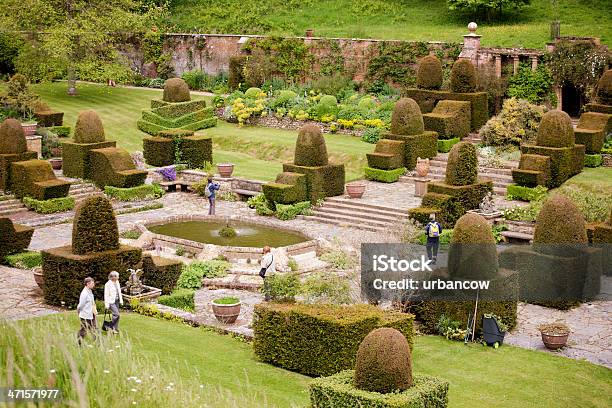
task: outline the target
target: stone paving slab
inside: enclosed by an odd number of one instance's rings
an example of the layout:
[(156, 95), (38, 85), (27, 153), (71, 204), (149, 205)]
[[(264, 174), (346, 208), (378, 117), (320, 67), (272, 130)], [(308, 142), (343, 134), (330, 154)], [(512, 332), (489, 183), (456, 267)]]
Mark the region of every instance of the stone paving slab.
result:
[(56, 313), (60, 310), (44, 304), (42, 290), (38, 287), (30, 270), (23, 270), (0, 265), (0, 319), (15, 320), (19, 320)]

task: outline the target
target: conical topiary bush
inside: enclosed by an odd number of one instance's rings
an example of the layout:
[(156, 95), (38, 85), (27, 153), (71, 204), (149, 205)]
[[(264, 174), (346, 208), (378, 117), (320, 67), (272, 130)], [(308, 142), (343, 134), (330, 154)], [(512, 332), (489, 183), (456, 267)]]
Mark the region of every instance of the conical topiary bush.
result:
[(470, 60), (464, 59), (458, 59), (453, 65), (450, 78), (451, 84), (451, 91), (458, 93), (471, 93), (476, 91), (477, 80), (476, 79), (476, 72), (474, 67)]
[(74, 134), (74, 139), (75, 143), (87, 144), (105, 142), (105, 134), (103, 125), (101, 120), (97, 113), (93, 110), (87, 110), (79, 113), (75, 127)]
[(12, 117), (3, 121), (0, 125), (0, 154), (19, 154), (27, 151), (27, 144), (24, 132), (20, 122)]
[(418, 135), (424, 133), (424, 125), (422, 115), (418, 105), (412, 98), (401, 98), (395, 105), (392, 115), (390, 133), (397, 135)]
[(454, 227), (449, 250), (448, 267), (449, 274), (452, 278), (456, 278), (480, 280), (490, 279), (494, 278), (498, 270), (498, 261), (495, 238), (494, 238), (491, 227), (484, 217), (480, 215), (472, 213), (466, 213), (458, 219)]
[(323, 166), (328, 164), (328, 157), (325, 140), (319, 127), (314, 124), (307, 124), (301, 128), (298, 134), (295, 150), (294, 164), (300, 166)]
[(567, 113), (560, 110), (551, 110), (543, 115), (542, 120), (539, 126), (536, 141), (537, 146), (554, 147), (573, 147), (575, 144), (575, 137), (573, 128), (570, 117)]
[(417, 73), (417, 88), (437, 90), (441, 88), (443, 79), (442, 65), (440, 59), (433, 55), (429, 55), (424, 57), (419, 61), (419, 65)]
[(447, 163), (445, 179), (446, 183), (450, 185), (461, 186), (474, 184), (477, 182), (478, 166), (478, 162), (476, 149), (473, 144), (466, 142), (460, 142), (453, 146), (449, 154)]
[(407, 340), (403, 334), (394, 328), (380, 328), (374, 330), (367, 335), (361, 343), (357, 352), (354, 377), (354, 383), (355, 387), (362, 390), (383, 393), (406, 390), (413, 385), (411, 351)]
[(78, 206), (75, 212), (72, 235), (72, 253), (82, 255), (119, 249), (119, 237), (117, 221), (110, 201), (104, 197), (99, 196), (95, 196), (87, 199)]
[(185, 102), (191, 100), (189, 88), (187, 84), (183, 79), (179, 78), (172, 78), (165, 81), (163, 93), (163, 101), (175, 103), (176, 102)]

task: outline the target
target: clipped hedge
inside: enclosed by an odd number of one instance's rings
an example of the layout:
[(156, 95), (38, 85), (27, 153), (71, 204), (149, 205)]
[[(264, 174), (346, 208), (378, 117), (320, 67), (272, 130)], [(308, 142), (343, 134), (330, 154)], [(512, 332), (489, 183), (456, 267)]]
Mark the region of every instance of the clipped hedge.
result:
[(422, 58), (419, 62), (416, 81), (417, 88), (426, 89), (432, 89), (437, 90), (441, 88), (443, 79), (442, 65), (440, 59), (433, 55), (429, 55)]
[(574, 131), (576, 144), (581, 144), (585, 145), (585, 150), (587, 154), (595, 154), (600, 153), (608, 133), (612, 131), (612, 115), (608, 115), (594, 112), (586, 112), (581, 115), (576, 128)]
[(364, 169), (365, 179), (369, 180), (387, 183), (397, 182), (402, 175), (406, 173), (407, 169), (403, 167), (391, 170), (385, 170), (376, 168), (366, 167)]
[(27, 144), (24, 131), (19, 121), (12, 118), (10, 118), (3, 121), (0, 125), (0, 154), (4, 155), (7, 154), (20, 154), (27, 151)]
[(0, 241), (0, 260), (6, 256), (15, 253), (23, 251), (28, 248), (34, 231), (33, 228), (14, 223), (7, 217), (0, 217), (0, 236), (3, 238)]
[(144, 284), (161, 289), (163, 294), (169, 294), (174, 291), (177, 286), (177, 283), (182, 271), (182, 262), (171, 259), (148, 255), (142, 257), (142, 269), (143, 271), (142, 280)]
[(324, 166), (328, 164), (328, 157), (325, 140), (319, 127), (314, 124), (307, 124), (300, 129), (297, 137), (294, 156), (294, 164), (298, 166), (306, 166), (310, 167), (317, 166)]
[(536, 144), (539, 146), (556, 148), (573, 147), (575, 143), (575, 136), (570, 116), (566, 112), (559, 110), (551, 110), (543, 115), (538, 131), (536, 139)]
[(470, 103), (466, 101), (442, 100), (436, 106), (431, 113), (427, 113), (423, 115), (425, 129), (437, 132), (439, 139), (450, 139), (454, 137), (462, 138), (468, 135), (470, 131), (471, 113)]
[(448, 100), (469, 101), (471, 105), (471, 130), (476, 131), (486, 123), (489, 118), (488, 101), (487, 92), (460, 93), (445, 91), (430, 90), (411, 88), (404, 91), (406, 96), (415, 100), (418, 104), (422, 113), (427, 113), (432, 112), (437, 102), (443, 100)]
[(416, 135), (410, 135), (410, 136), (388, 133), (384, 135), (384, 139), (398, 140), (404, 142), (404, 167), (410, 170), (415, 168), (418, 157), (423, 158), (434, 158), (437, 154), (437, 133), (432, 131), (424, 131), (423, 133)]
[(152, 166), (162, 167), (171, 165), (175, 163), (175, 152), (174, 143), (172, 139), (161, 137), (149, 136), (143, 138), (143, 155), (146, 163)]
[(72, 240), (72, 249), (75, 254), (82, 255), (119, 249), (119, 236), (117, 223), (114, 211), (109, 200), (104, 197), (96, 196), (92, 196), (84, 201), (77, 207), (73, 221)]
[(73, 254), (70, 246), (42, 250), (44, 283), (43, 290), (45, 302), (51, 305), (73, 308), (78, 304), (80, 292), (82, 291), (84, 278), (90, 276), (98, 283), (93, 291), (96, 298), (103, 299), (104, 285), (108, 278), (108, 274), (112, 271), (117, 271), (121, 274), (120, 279), (124, 281), (127, 277), (125, 271), (138, 268), (141, 260), (141, 249), (127, 246), (120, 246), (118, 249), (80, 255)]
[(117, 187), (126, 188), (138, 186), (143, 184), (148, 174), (146, 170), (137, 170), (135, 165), (130, 155), (126, 150), (118, 148), (105, 148), (90, 151), (90, 162), (92, 167), (96, 171), (91, 175), (92, 179), (97, 186), (102, 189), (108, 185)]
[(163, 295), (159, 297), (158, 302), (160, 304), (179, 309), (191, 312), (195, 312), (195, 291), (188, 289), (179, 289), (168, 295)]
[[(439, 210), (436, 216), (436, 220), (445, 228), (452, 228), (460, 217), (466, 213), (466, 211), (462, 203), (459, 198), (444, 194), (432, 192), (427, 192), (423, 197), (421, 205), (426, 209), (430, 209), (434, 208)], [(427, 215), (425, 215), (418, 221), (423, 221)]]
[(475, 69), (471, 61), (467, 59), (459, 59), (452, 65), (450, 80), (450, 87), (453, 93), (471, 93), (475, 92), (477, 83)]
[(584, 166), (592, 168), (599, 167), (603, 165), (603, 156), (600, 154), (586, 154), (585, 157)]
[(473, 144), (466, 142), (461, 142), (453, 146), (449, 154), (446, 169), (445, 182), (450, 185), (457, 186), (463, 186), (475, 184), (477, 182), (478, 168), (478, 162), (476, 148)]
[(322, 198), (336, 196), (344, 194), (345, 175), (345, 169), (344, 165), (329, 164), (324, 166), (312, 167), (300, 166), (286, 162), (283, 166), (283, 172), (300, 173), (306, 175), (307, 193), (307, 198), (313, 203)]
[(247, 55), (237, 55), (229, 57), (229, 65), (228, 86), (230, 90), (234, 90), (238, 89), (240, 85), (245, 83), (243, 71), (244, 66), (247, 60)]
[(262, 190), (267, 200), (273, 203), (284, 204), (290, 204), (298, 202), (306, 201), (308, 198), (307, 178), (304, 174), (287, 172), (284, 172), (277, 175), (276, 181), (272, 183), (268, 183), (262, 186)]
[(69, 182), (57, 179), (49, 162), (37, 159), (33, 160), (15, 162), (11, 164), (11, 190), (17, 198), (30, 197), (39, 200), (46, 200), (54, 198), (67, 197), (71, 183)]
[(359, 390), (353, 384), (354, 370), (345, 370), (328, 377), (319, 378), (312, 381), (309, 386), (310, 398), (312, 408), (416, 408), (420, 407), (435, 408), (444, 408), (448, 406), (448, 396), (449, 382), (435, 377), (417, 374), (413, 376), (413, 386), (403, 391), (396, 393), (384, 394)]
[(105, 141), (97, 143), (78, 143), (66, 141), (67, 142), (62, 142), (62, 154), (63, 162), (62, 167), (63, 175), (67, 177), (86, 179), (92, 179), (92, 166), (90, 160), (90, 153), (92, 150), (116, 147), (116, 141)]
[(45, 127), (62, 126), (63, 120), (64, 112), (61, 112), (49, 110), (41, 111), (35, 113), (38, 127)]
[(73, 197), (65, 197), (55, 198), (44, 200), (39, 200), (29, 197), (23, 197), (22, 201), (25, 206), (29, 209), (41, 214), (48, 214), (67, 211), (72, 210), (75, 206), (75, 201)]
[(105, 186), (104, 191), (107, 197), (121, 201), (130, 201), (151, 200), (163, 197), (164, 191), (159, 184), (144, 184), (139, 186), (128, 188), (122, 188), (110, 186)]
[(517, 200), (530, 202), (531, 201), (538, 200), (545, 196), (547, 191), (545, 187), (541, 186), (535, 187), (528, 187), (516, 184), (512, 184), (507, 187), (507, 193), (506, 198), (509, 200)]
[(213, 163), (213, 153), (212, 138), (208, 136), (191, 136), (182, 139), (181, 146), (181, 162), (185, 164), (190, 168), (203, 168), (206, 163)]
[(10, 189), (11, 172), (12, 163), (37, 159), (37, 153), (32, 151), (27, 151), (27, 152), (16, 154), (0, 154), (0, 189), (5, 191)]
[(443, 153), (447, 153), (451, 150), (453, 146), (460, 142), (462, 140), (459, 138), (454, 138), (450, 139), (444, 139), (440, 140), (440, 139), (437, 141), (438, 145), (438, 151)]
[(183, 79), (179, 78), (171, 78), (166, 80), (164, 84), (163, 95), (163, 101), (168, 102), (181, 102), (190, 101), (190, 95), (189, 88), (187, 84)]
[(488, 193), (493, 191), (492, 181), (480, 181), (473, 185), (459, 186), (448, 185), (448, 184), (441, 182), (432, 182), (428, 183), (428, 193), (446, 194), (457, 199), (466, 211), (472, 209), (477, 209), (482, 201), (482, 200)]
[(425, 131), (421, 111), (417, 103), (412, 98), (402, 98), (395, 104), (391, 119), (390, 133), (397, 135), (420, 135)]
[(71, 131), (71, 127), (69, 126), (53, 126), (49, 128), (50, 131), (54, 133), (59, 137), (67, 137), (69, 136)]
[(74, 131), (74, 143), (80, 144), (99, 143), (105, 141), (105, 134), (103, 125), (100, 118), (94, 110), (87, 110), (79, 113)]
[[(569, 178), (581, 172), (584, 166), (584, 161), (585, 149), (584, 145), (576, 145), (572, 147), (557, 148), (523, 144), (521, 147), (522, 156), (528, 154), (533, 155), (548, 156), (550, 159), (550, 176), (547, 181), (546, 186), (549, 188), (554, 188), (559, 186)], [(515, 182), (518, 184), (531, 186), (534, 184), (525, 184), (515, 178)]]
[(31, 269), (42, 265), (42, 256), (40, 252), (34, 251), (24, 251), (26, 252), (21, 252), (10, 255), (6, 255), (3, 262), (10, 266), (15, 268), (26, 269)]
[(429, 218), (431, 214), (439, 214), (441, 210), (436, 207), (429, 207), (424, 206), (412, 208), (408, 210), (408, 214), (409, 218), (413, 219), (420, 224), (424, 226), (429, 222), (430, 218)]
[(597, 88), (596, 95), (598, 100), (601, 104), (612, 105), (612, 69), (607, 69), (603, 74), (599, 80), (597, 84)]
[(392, 327), (402, 332), (412, 347), (414, 315), (381, 310), (374, 306), (361, 304), (349, 306), (289, 304), (260, 304), (255, 306), (255, 314), (253, 323), (254, 335), (253, 349), (258, 358), (265, 362), (290, 370), (313, 376), (329, 375), (354, 366), (358, 347), (367, 334), (378, 327)]
[(382, 139), (377, 142), (374, 153), (366, 154), (369, 167), (384, 170), (391, 170), (403, 167), (404, 157), (404, 143), (401, 141), (386, 139)]

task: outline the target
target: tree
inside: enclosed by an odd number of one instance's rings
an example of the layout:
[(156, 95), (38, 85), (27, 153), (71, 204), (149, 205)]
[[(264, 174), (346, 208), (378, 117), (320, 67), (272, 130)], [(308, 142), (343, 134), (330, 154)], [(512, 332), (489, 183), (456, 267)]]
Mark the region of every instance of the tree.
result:
[(20, 34), (27, 42), (23, 54), (26, 58), (18, 58), (17, 66), (46, 77), (53, 76), (59, 72), (68, 74), (68, 92), (73, 95), (76, 91), (75, 82), (78, 74), (93, 69), (100, 77), (111, 78), (117, 71), (122, 63), (117, 46), (132, 34), (144, 32), (148, 24), (161, 16), (165, 8), (153, 6), (147, 8), (143, 11), (142, 4), (131, 0), (3, 0), (3, 5), (0, 9), (0, 26), (13, 35)]
[(492, 11), (497, 11), (497, 17), (501, 18), (504, 10), (513, 9), (517, 9), (530, 4), (530, 0), (447, 0), (449, 10), (458, 10), (470, 12), (475, 17), (485, 18), (488, 22), (491, 18)]

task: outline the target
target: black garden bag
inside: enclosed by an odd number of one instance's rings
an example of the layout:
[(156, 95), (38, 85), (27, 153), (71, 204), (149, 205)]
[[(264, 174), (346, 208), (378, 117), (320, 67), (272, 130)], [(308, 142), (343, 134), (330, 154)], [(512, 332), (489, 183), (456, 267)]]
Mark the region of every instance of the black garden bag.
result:
[[(104, 331), (108, 331), (113, 329), (111, 324), (112, 322), (111, 314), (109, 310), (106, 310), (104, 316), (104, 318), (102, 326), (102, 330)], [(108, 319), (107, 321), (107, 317), (108, 315)]]

